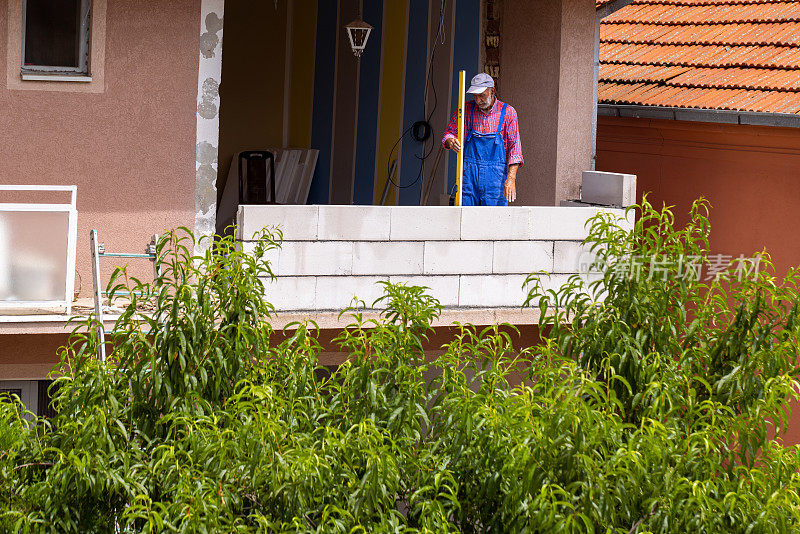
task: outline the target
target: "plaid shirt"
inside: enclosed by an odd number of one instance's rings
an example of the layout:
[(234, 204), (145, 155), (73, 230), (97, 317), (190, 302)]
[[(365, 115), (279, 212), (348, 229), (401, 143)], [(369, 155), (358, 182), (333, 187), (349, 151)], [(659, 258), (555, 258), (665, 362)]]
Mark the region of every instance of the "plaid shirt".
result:
[[(473, 100), (466, 103), (465, 120), (465, 129), (469, 129), (471, 117), (473, 129), (480, 133), (493, 133), (497, 131), (504, 103), (496, 99), (489, 113), (483, 113)], [(518, 125), (517, 111), (509, 104), (506, 111), (502, 132), (506, 154), (507, 164), (517, 164), (522, 165), (524, 161), (522, 154)], [(458, 127), (457, 120), (458, 111), (456, 111), (451, 118), (443, 137), (442, 143), (451, 138), (457, 138)]]

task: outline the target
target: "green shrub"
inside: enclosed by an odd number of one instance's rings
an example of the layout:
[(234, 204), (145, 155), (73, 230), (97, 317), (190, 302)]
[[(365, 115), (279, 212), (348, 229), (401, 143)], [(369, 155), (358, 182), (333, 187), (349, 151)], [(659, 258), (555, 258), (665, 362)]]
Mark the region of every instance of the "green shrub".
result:
[[(55, 393), (58, 417), (31, 425), (19, 416), (19, 406), (0, 402), (0, 531), (19, 532), (620, 532), (793, 532), (800, 523), (798, 447), (784, 447), (776, 437), (788, 425), (787, 399), (797, 397), (797, 273), (778, 281), (765, 270), (745, 279), (696, 280), (682, 276), (687, 256), (709, 259), (705, 204), (696, 203), (686, 228), (676, 228), (669, 210), (656, 211), (645, 201), (633, 232), (624, 229), (606, 214), (595, 217), (587, 245), (596, 252), (597, 275), (575, 276), (559, 290), (547, 291), (532, 277), (528, 304), (539, 308), (545, 340), (538, 347), (513, 347), (509, 328), (463, 326), (441, 356), (429, 360), (422, 349), (441, 306), (420, 287), (385, 284), (379, 319), (371, 319), (360, 302), (347, 312), (352, 322), (334, 341), (350, 358), (330, 375), (317, 364), (321, 349), (313, 324), (297, 324), (278, 342), (269, 325), (271, 309), (263, 298), (271, 272), (264, 255), (280, 241), (280, 234), (266, 231), (254, 253), (245, 255), (229, 237), (199, 259), (191, 256), (189, 233), (173, 233), (159, 244), (163, 272), (149, 285), (118, 271), (110, 286), (136, 295), (117, 323), (106, 362), (99, 362), (91, 318), (65, 351)], [(633, 257), (652, 258), (641, 266), (644, 276), (621, 276), (620, 263)]]

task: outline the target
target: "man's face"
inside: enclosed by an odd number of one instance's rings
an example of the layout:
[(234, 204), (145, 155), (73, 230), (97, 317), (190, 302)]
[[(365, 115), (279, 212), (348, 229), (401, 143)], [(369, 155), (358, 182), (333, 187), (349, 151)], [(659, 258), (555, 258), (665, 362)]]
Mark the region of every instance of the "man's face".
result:
[(484, 111), (490, 109), (493, 103), (494, 99), (494, 88), (488, 88), (482, 93), (473, 95), (475, 101), (479, 108)]

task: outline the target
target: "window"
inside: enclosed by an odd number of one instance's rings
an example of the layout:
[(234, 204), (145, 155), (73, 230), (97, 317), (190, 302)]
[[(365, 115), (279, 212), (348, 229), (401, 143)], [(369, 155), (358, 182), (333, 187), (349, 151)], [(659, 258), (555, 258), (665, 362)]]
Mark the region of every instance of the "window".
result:
[(9, 402), (12, 396), (17, 396), (30, 414), (22, 414), (24, 418), (31, 419), (31, 414), (41, 416), (52, 417), (55, 413), (49, 388), (53, 382), (50, 380), (0, 380), (0, 403), (5, 402)]
[(54, 418), (57, 414), (53, 400), (58, 390), (58, 386), (53, 386), (54, 380), (38, 380), (38, 410), (37, 415), (46, 417), (50, 419)]
[(22, 389), (18, 388), (0, 388), (0, 400), (4, 401), (8, 401), (15, 396), (21, 399), (22, 397)]
[(22, 47), (22, 73), (81, 75), (88, 76), (91, 0), (25, 0), (24, 11)]

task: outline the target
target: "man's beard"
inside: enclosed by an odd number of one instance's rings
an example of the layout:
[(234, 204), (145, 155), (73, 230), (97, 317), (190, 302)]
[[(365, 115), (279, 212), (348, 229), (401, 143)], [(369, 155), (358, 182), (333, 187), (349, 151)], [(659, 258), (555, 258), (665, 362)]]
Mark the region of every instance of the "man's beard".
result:
[(479, 108), (484, 111), (490, 109), (494, 102), (494, 96), (492, 96), (489, 101), (485, 103), (479, 104)]

